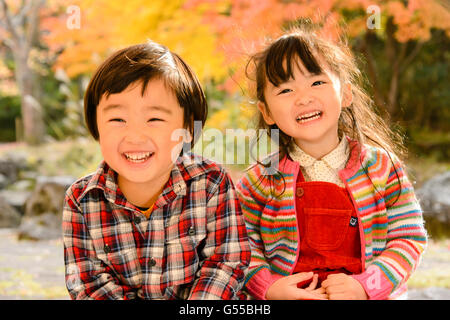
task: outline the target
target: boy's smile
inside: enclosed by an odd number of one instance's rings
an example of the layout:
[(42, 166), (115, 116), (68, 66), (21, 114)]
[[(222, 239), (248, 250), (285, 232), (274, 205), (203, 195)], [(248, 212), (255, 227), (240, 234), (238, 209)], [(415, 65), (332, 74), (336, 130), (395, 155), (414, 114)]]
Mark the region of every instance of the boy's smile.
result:
[(142, 82), (132, 84), (122, 92), (102, 97), (97, 109), (97, 122), (99, 134), (99, 142), (103, 156), (107, 164), (117, 172), (119, 187), (129, 201), (138, 206), (144, 206), (149, 203), (150, 198), (161, 191), (168, 179), (173, 166), (172, 155), (176, 152), (180, 153), (182, 146), (179, 141), (171, 138), (172, 134), (175, 130), (183, 128), (183, 110), (179, 105), (177, 98), (171, 90), (167, 88), (163, 80), (153, 79), (148, 82), (145, 92), (142, 95)]

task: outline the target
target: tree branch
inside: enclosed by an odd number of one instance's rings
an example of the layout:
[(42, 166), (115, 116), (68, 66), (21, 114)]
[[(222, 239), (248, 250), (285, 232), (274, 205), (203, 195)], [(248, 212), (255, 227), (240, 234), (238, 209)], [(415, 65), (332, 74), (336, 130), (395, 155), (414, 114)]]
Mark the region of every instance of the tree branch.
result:
[(420, 52), (424, 44), (424, 42), (418, 42), (414, 48), (410, 53), (402, 62), (399, 69), (399, 73), (401, 74), (416, 57)]
[(377, 73), (377, 68), (375, 59), (372, 54), (370, 48), (370, 38), (371, 34), (367, 31), (362, 40), (361, 48), (361, 52), (362, 52), (366, 59), (367, 65), (366, 65), (369, 78), (374, 89), (374, 96), (375, 102), (379, 108), (380, 107), (384, 106), (385, 102), (385, 98), (382, 90), (379, 84), (379, 81)]
[(10, 32), (14, 41), (18, 44), (20, 40), (20, 38), (14, 26), (10, 13), (8, 5), (5, 0), (0, 0), (0, 2), (5, 20), (6, 24), (6, 30)]

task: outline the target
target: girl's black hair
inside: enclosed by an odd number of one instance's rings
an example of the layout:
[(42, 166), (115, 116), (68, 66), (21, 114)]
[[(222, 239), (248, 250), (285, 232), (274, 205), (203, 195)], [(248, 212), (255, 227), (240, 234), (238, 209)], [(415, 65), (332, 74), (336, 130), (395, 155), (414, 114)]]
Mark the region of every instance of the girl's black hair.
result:
[[(334, 43), (316, 34), (312, 28), (302, 28), (294, 27), (291, 31), (272, 42), (263, 50), (253, 55), (248, 61), (245, 72), (251, 83), (254, 93), (254, 100), (262, 102), (267, 107), (264, 91), (268, 81), (277, 86), (293, 77), (296, 64), (302, 63), (306, 70), (314, 75), (323, 72), (323, 65), (318, 61), (317, 57), (321, 58), (330, 70), (338, 76), (341, 83), (351, 83), (353, 100), (350, 106), (343, 108), (339, 119), (338, 130), (340, 138), (347, 136), (356, 141), (361, 145), (366, 144), (379, 147), (388, 153), (400, 186), (401, 182), (397, 170), (390, 154), (401, 156), (406, 152), (402, 144), (402, 138), (397, 132), (393, 132), (376, 109), (371, 98), (367, 94), (363, 88), (364, 79), (356, 64), (352, 52), (344, 41)], [(276, 124), (267, 125), (260, 112), (256, 123), (257, 129), (265, 129), (270, 138), (272, 129), (279, 129), (279, 160), (287, 156), (292, 142), (292, 138), (280, 130)], [(276, 180), (281, 176), (284, 182), (283, 174), (279, 170), (274, 174), (270, 175), (264, 179), (272, 179), (270, 183), (271, 189), (270, 194), (275, 197), (282, 195), (285, 190), (285, 186), (280, 194), (276, 195), (274, 192)], [(367, 167), (363, 165), (360, 158), (361, 167), (372, 182)], [(255, 159), (257, 163), (267, 168), (270, 164), (264, 163), (258, 159)], [(399, 192), (395, 201), (401, 196)], [(381, 192), (376, 189), (377, 194)], [(257, 141), (261, 138), (257, 136)]]

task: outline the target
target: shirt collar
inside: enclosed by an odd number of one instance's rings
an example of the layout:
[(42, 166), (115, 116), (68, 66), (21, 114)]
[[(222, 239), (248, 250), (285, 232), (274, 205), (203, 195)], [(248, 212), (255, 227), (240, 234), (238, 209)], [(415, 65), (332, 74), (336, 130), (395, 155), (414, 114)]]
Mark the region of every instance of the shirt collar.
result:
[(309, 167), (313, 165), (317, 161), (321, 160), (327, 163), (331, 168), (336, 169), (343, 167), (348, 159), (349, 153), (348, 142), (346, 138), (343, 138), (335, 149), (320, 159), (316, 159), (305, 152), (295, 143), (291, 143), (289, 150), (289, 155), (293, 161), (299, 162), (302, 167)]
[[(169, 178), (160, 196), (155, 204), (155, 208), (163, 205), (169, 202), (178, 196), (182, 196), (186, 195), (187, 189), (186, 181), (205, 173), (205, 168), (201, 165), (202, 161), (201, 157), (189, 153), (179, 157), (173, 167)], [(127, 202), (124, 196), (119, 189), (117, 179), (117, 173), (104, 161), (102, 161), (94, 174), (92, 174), (84, 191), (80, 197), (84, 197), (91, 189), (100, 189), (104, 192), (106, 199), (119, 205), (126, 205)]]

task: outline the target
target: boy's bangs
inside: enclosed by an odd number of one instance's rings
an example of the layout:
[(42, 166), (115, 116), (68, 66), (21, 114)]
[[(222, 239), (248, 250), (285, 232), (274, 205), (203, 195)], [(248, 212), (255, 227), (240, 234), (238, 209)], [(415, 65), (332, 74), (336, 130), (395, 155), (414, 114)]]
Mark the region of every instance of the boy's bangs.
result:
[(290, 36), (290, 37), (281, 38), (271, 49), (267, 54), (265, 66), (265, 70), (267, 78), (274, 86), (278, 86), (283, 83), (288, 81), (290, 79), (294, 79), (295, 62), (301, 73), (303, 69), (300, 67), (299, 62), (301, 62), (308, 72), (312, 74), (321, 74), (323, 71), (307, 44), (299, 38)]

